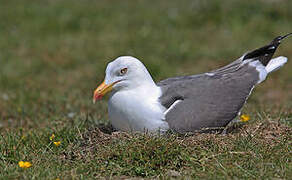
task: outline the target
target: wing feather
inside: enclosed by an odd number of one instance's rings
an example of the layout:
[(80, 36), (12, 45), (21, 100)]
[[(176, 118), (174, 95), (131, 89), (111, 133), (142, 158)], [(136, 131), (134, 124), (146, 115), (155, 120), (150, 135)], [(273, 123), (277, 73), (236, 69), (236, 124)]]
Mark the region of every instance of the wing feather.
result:
[(178, 99), (182, 101), (172, 108), (166, 115), (166, 120), (169, 124), (170, 128), (178, 132), (183, 133), (206, 128), (220, 128), (225, 126), (236, 117), (238, 113), (244, 104), (252, 89), (258, 80), (258, 70), (257, 72), (254, 67), (247, 65), (242, 66), (234, 73), (221, 74), (220, 76), (214, 76), (202, 75), (191, 78), (190, 77), (164, 81), (164, 83), (157, 83), (163, 89), (163, 94), (160, 98), (160, 102), (167, 108)]

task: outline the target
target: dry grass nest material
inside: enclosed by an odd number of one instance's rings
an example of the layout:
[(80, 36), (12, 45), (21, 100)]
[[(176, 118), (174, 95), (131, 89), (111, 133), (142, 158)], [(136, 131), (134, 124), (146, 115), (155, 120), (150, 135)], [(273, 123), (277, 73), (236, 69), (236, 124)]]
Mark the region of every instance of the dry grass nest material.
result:
[(215, 143), (221, 145), (230, 145), (236, 139), (243, 137), (250, 136), (251, 138), (255, 138), (263, 143), (267, 143), (270, 146), (281, 141), (281, 137), (288, 137), (292, 132), (292, 128), (280, 123), (272, 121), (266, 121), (264, 122), (259, 122), (251, 124), (241, 125), (234, 125), (237, 127), (230, 127), (229, 133), (225, 134), (213, 133), (195, 133), (191, 135), (187, 135), (171, 134), (159, 136), (154, 136), (148, 133), (130, 133), (124, 132), (114, 131), (110, 128), (104, 129), (104, 125), (102, 128), (98, 127), (92, 128), (83, 134), (82, 135), (82, 142), (80, 147), (87, 149), (93, 149), (100, 148), (106, 146), (114, 141), (118, 140), (120, 141), (131, 138), (136, 138), (140, 136), (144, 136), (146, 138), (171, 138), (175, 140), (177, 144), (188, 146), (202, 146), (205, 142), (211, 143)]

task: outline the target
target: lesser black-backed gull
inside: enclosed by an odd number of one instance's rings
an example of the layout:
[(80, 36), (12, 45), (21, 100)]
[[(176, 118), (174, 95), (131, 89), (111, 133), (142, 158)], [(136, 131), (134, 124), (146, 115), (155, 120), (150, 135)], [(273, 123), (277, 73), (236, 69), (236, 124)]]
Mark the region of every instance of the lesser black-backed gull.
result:
[(94, 102), (99, 99), (107, 93), (111, 91), (108, 103), (108, 111), (110, 121), (114, 128), (123, 131), (155, 131), (160, 130), (165, 131), (170, 129), (182, 133), (191, 132), (204, 129), (213, 128), (224, 127), (235, 118), (236, 118), (251, 92), (255, 86), (265, 80), (267, 75), (281, 67), (287, 62), (287, 58), (282, 56), (271, 59), (274, 53), (279, 45), (281, 40), (290, 35), (280, 36), (274, 39), (270, 44), (245, 54), (235, 61), (226, 66), (210, 72), (196, 75), (174, 77), (155, 83), (144, 65), (136, 58), (129, 56), (122, 56), (109, 63), (106, 69), (105, 81), (95, 90), (93, 98)]

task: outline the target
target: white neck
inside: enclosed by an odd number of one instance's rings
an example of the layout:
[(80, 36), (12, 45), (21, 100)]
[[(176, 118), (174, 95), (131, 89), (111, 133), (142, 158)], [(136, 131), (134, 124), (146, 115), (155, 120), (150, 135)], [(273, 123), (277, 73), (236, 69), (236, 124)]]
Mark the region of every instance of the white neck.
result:
[(169, 128), (168, 123), (164, 121), (164, 113), (166, 109), (160, 104), (158, 100), (161, 95), (161, 89), (155, 84), (150, 75), (151, 81), (145, 81), (148, 83), (141, 82), (140, 86), (133, 89), (122, 90), (115, 92), (110, 96), (108, 107), (110, 120), (113, 126), (117, 129), (125, 131), (146, 131), (166, 130)]

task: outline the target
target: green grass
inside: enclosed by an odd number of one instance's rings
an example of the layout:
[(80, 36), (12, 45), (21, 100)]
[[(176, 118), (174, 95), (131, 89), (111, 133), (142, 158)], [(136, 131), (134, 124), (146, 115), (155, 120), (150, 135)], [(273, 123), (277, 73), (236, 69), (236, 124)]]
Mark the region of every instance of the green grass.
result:
[[(147, 134), (135, 134), (119, 133), (107, 134), (99, 131), (97, 127), (101, 123), (108, 124), (107, 107), (106, 99), (93, 106), (92, 101), (92, 93), (96, 86), (103, 80), (105, 67), (108, 62), (120, 55), (132, 55), (142, 60), (156, 81), (173, 76), (199, 73), (208, 71), (231, 62), (247, 51), (266, 44), (276, 36), (291, 32), (292, 28), (292, 1), (285, 0), (271, 1), (202, 1), (196, 0), (170, 1), (164, 0), (158, 1), (92, 1), (86, 0), (34, 1), (0, 0), (0, 175), (0, 179), (84, 179), (108, 177), (116, 178), (139, 177), (167, 179), (173, 178), (220, 179), (287, 179), (292, 176), (291, 142), (292, 96), (292, 79), (291, 62), (287, 63), (282, 69), (274, 73), (262, 84), (256, 88), (242, 112), (251, 115), (251, 121), (240, 125), (227, 135), (211, 134), (198, 134), (187, 136), (172, 134), (165, 136), (151, 136)], [(284, 41), (275, 55), (285, 55), (292, 60), (292, 42), (291, 38)], [(29, 161), (33, 164), (30, 169), (20, 169), (17, 163), (22, 160)], [(56, 136), (56, 140), (61, 140), (61, 145), (57, 147), (49, 139), (53, 132)]]

